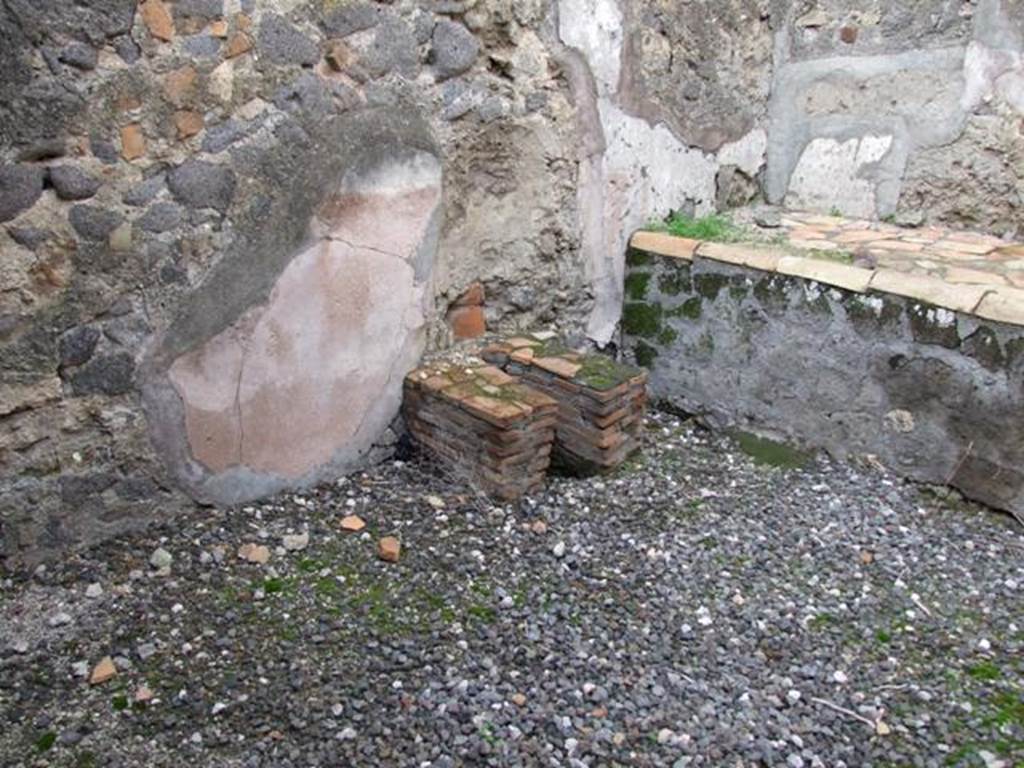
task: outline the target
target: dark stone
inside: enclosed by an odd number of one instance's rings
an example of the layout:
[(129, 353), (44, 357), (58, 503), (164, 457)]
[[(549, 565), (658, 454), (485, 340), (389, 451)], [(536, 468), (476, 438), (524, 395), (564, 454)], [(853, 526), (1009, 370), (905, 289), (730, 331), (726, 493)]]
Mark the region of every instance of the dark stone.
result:
[(160, 489), (158, 485), (151, 479), (146, 477), (130, 477), (122, 480), (115, 485), (113, 489), (115, 494), (120, 498), (129, 501), (143, 501), (151, 499), (159, 493)]
[(99, 394), (113, 396), (124, 394), (131, 391), (135, 365), (132, 355), (123, 352), (96, 358), (75, 372), (71, 379), (72, 386), (76, 396)]
[(20, 245), (34, 251), (41, 245), (52, 237), (52, 232), (34, 227), (9, 227), (7, 231), (11, 238)]
[(996, 333), (990, 328), (986, 326), (980, 326), (975, 332), (965, 339), (962, 345), (962, 351), (967, 355), (974, 358), (987, 369), (994, 372), (1002, 370), (1006, 367), (1007, 357), (1003, 350)]
[(135, 64), (141, 56), (141, 48), (129, 37), (125, 36), (117, 40), (114, 44), (115, 51), (126, 64)]
[(159, 202), (150, 207), (147, 211), (138, 221), (139, 226), (145, 231), (153, 233), (161, 233), (177, 228), (183, 219), (183, 209), (178, 205), (172, 202)]
[(90, 150), (94, 156), (100, 160), (105, 164), (110, 165), (118, 163), (120, 156), (117, 148), (114, 143), (100, 136), (94, 135), (90, 137)]
[(265, 14), (262, 19), (257, 44), (257, 50), (260, 61), (275, 65), (298, 65), (308, 67), (315, 65), (321, 56), (318, 46), (284, 18), (275, 14)]
[(151, 329), (149, 324), (141, 314), (132, 313), (115, 319), (106, 323), (104, 327), (104, 333), (106, 337), (119, 346), (135, 349), (150, 335)]
[(233, 144), (246, 136), (250, 132), (251, 127), (234, 119), (230, 119), (225, 122), (207, 129), (202, 142), (202, 151), (211, 154), (216, 154), (222, 152)]
[(112, 486), (117, 480), (116, 476), (110, 473), (94, 473), (86, 475), (64, 475), (60, 477), (59, 484), (61, 500), (65, 503), (76, 507), (91, 497), (101, 493)]
[(98, 62), (98, 52), (92, 46), (78, 42), (74, 42), (65, 47), (61, 52), (58, 59), (63, 63), (78, 69), (87, 71), (95, 69)]
[(177, 264), (169, 263), (161, 267), (159, 274), (159, 280), (162, 285), (183, 285), (187, 283), (187, 272)]
[(185, 51), (192, 56), (198, 58), (211, 58), (219, 55), (221, 47), (221, 40), (210, 35), (195, 35), (187, 38), (184, 42), (183, 46)]
[(396, 18), (389, 18), (377, 27), (373, 41), (362, 57), (360, 63), (370, 76), (379, 77), (395, 72), (410, 79), (415, 76), (419, 65), (419, 56), (418, 45), (411, 29), (403, 20)]
[(178, 201), (190, 208), (212, 208), (223, 213), (230, 207), (235, 192), (236, 180), (233, 171), (225, 167), (198, 160), (190, 160), (171, 171), (168, 177), (168, 186), (171, 192)]
[(448, 20), (441, 20), (435, 26), (432, 34), (430, 60), (440, 81), (463, 73), (472, 67), (479, 53), (480, 45), (474, 35), (460, 23)]
[(66, 200), (81, 200), (90, 198), (95, 195), (102, 183), (102, 181), (74, 166), (68, 164), (49, 168), (49, 180), (59, 198)]
[(141, 207), (147, 205), (165, 188), (166, 182), (166, 177), (164, 173), (159, 173), (137, 184), (123, 194), (122, 201), (127, 205), (135, 207)]
[(321, 23), (324, 29), (332, 36), (342, 37), (374, 27), (385, 18), (385, 10), (381, 7), (368, 2), (354, 2), (340, 5), (325, 16)]
[(175, 16), (194, 18), (206, 21), (214, 20), (223, 16), (223, 0), (177, 0), (174, 5), (174, 10)]
[[(330, 91), (321, 78), (311, 73), (305, 72), (292, 82), (278, 90), (274, 98), (274, 104), (283, 111), (290, 112), (297, 112), (307, 119), (321, 119), (327, 117), (334, 109), (334, 103)], [(279, 133), (281, 129), (280, 125), (275, 133)]]
[(72, 207), (69, 213), (69, 220), (75, 231), (85, 239), (96, 241), (103, 241), (123, 222), (123, 216), (119, 213), (95, 206), (84, 204), (79, 204)]
[(76, 367), (85, 363), (92, 357), (100, 337), (100, 332), (95, 328), (88, 326), (80, 326), (69, 331), (60, 338), (59, 349), (61, 367)]
[(41, 168), (17, 165), (0, 166), (0, 222), (11, 220), (27, 209), (31, 208), (42, 194), (44, 173)]

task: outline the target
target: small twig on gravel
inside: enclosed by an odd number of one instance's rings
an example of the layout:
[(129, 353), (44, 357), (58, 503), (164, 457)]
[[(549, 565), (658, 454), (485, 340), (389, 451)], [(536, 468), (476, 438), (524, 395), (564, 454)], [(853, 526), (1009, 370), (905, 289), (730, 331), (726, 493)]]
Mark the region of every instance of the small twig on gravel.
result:
[(869, 726), (872, 730), (876, 729), (877, 724), (873, 721), (851, 710), (845, 708), (823, 699), (812, 697), (811, 701), (827, 707), (842, 714), (846, 715), (859, 721)]
[(928, 617), (932, 617), (932, 613), (925, 605), (917, 594), (911, 594), (910, 598), (913, 603), (925, 613)]

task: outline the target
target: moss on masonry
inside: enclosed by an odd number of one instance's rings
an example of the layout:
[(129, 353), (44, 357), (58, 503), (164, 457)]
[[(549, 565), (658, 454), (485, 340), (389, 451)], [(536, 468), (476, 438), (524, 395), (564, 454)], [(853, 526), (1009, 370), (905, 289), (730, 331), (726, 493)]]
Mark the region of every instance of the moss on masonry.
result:
[(958, 319), (955, 313), (950, 310), (923, 303), (914, 303), (907, 307), (907, 316), (914, 339), (919, 343), (936, 345), (956, 350), (960, 344), (960, 338), (958, 330)]
[(650, 368), (659, 352), (653, 347), (642, 341), (638, 341), (634, 348), (634, 356), (638, 364), (646, 368)]
[(669, 272), (667, 272), (659, 276), (658, 283), (658, 289), (662, 294), (670, 296), (675, 296), (692, 289), (692, 284), (689, 267), (679, 267)]
[(689, 299), (679, 306), (667, 313), (669, 315), (673, 317), (684, 317), (691, 320), (696, 320), (700, 318), (702, 313), (702, 299), (698, 296)]
[(856, 331), (863, 336), (868, 336), (888, 328), (894, 328), (898, 326), (902, 313), (902, 304), (883, 294), (875, 295), (867, 295), (853, 294), (848, 301), (844, 302), (844, 308), (848, 318)]
[(696, 292), (712, 301), (716, 299), (723, 288), (727, 286), (729, 280), (728, 276), (716, 274), (701, 274), (694, 276), (693, 281)]
[(625, 277), (625, 293), (627, 298), (632, 301), (643, 301), (646, 297), (651, 278), (651, 274), (639, 272), (632, 272)]
[(640, 250), (635, 248), (628, 248), (626, 256), (626, 263), (630, 266), (644, 266), (652, 264), (654, 260), (654, 255), (649, 252)]
[(663, 346), (669, 346), (677, 340), (678, 334), (672, 327), (665, 327), (659, 335), (658, 338), (658, 342)]
[(1003, 370), (1007, 363), (1007, 358), (995, 332), (987, 326), (980, 326), (974, 333), (964, 340), (962, 350), (965, 354), (977, 360), (984, 367), (993, 372)]
[(654, 338), (662, 329), (662, 310), (661, 305), (645, 303), (634, 302), (625, 304), (623, 312), (622, 326), (625, 334), (650, 338)]

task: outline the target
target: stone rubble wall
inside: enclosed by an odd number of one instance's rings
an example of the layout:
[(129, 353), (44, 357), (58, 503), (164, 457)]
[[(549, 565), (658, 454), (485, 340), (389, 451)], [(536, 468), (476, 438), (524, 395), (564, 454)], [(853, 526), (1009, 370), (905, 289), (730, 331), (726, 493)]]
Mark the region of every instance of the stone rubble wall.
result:
[[(649, 367), (651, 400), (703, 418), (714, 427), (749, 432), (803, 447), (823, 449), (840, 458), (869, 457), (901, 475), (920, 482), (957, 487), (969, 497), (1001, 509), (1024, 514), (1024, 421), (1016, 417), (1024, 411), (1024, 327), (950, 309), (850, 282), (847, 266), (804, 258), (799, 263), (818, 266), (815, 274), (743, 244), (711, 248), (707, 259), (685, 241), (688, 252), (671, 255), (632, 249), (623, 324), (625, 345), (639, 364)], [(1024, 322), (1017, 303), (1016, 324)]]
[(1020, 218), (1022, 53), (1019, 0), (925, 0), (855, 4), (785, 0), (205, 0), (5, 0), (0, 15), (0, 557), (27, 559), (110, 536), (195, 502), (229, 503), (333, 477), (386, 453), (405, 375), (423, 351), (450, 343), (449, 311), (472, 284), (486, 287), (485, 321), (490, 330), (511, 331), (545, 325), (604, 344), (615, 336), (621, 310), (626, 241), (640, 225), (678, 209), (699, 214), (759, 199), (887, 212), (933, 208), (937, 218), (1007, 230)]

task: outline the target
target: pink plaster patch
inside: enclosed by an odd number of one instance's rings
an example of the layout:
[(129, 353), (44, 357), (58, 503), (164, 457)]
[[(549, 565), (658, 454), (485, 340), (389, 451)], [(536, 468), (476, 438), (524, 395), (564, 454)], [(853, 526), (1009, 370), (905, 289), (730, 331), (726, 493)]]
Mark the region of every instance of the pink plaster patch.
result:
[(411, 262), (425, 236), (440, 196), (439, 170), (431, 185), (423, 186), (423, 168), (417, 169), (410, 185), (395, 190), (395, 173), (389, 175), (387, 190), (342, 191), (324, 205), (318, 216), (323, 238), (294, 257), (277, 280), (265, 305), (255, 308), (234, 325), (174, 362), (170, 370), (171, 381), (184, 403), (187, 438), (193, 458), (214, 474), (236, 466), (293, 479), (303, 478), (334, 459), (342, 449), (365, 450), (399, 407), (402, 375), (416, 363), (420, 350), (424, 286), (417, 282)]

